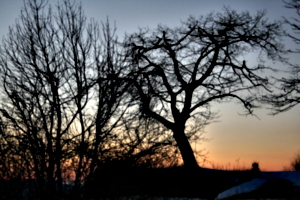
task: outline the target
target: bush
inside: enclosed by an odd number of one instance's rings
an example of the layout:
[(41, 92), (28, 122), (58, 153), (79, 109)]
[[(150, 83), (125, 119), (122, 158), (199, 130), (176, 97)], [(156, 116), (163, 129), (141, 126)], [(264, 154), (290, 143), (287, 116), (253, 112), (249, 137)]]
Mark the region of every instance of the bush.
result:
[(300, 171), (300, 153), (299, 151), (291, 162), (291, 164), (292, 170), (296, 171)]

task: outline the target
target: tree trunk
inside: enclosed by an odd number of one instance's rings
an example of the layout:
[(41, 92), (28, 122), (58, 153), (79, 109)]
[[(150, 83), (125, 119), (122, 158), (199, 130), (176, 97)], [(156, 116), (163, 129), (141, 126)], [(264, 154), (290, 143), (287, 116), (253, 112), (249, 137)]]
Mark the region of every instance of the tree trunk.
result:
[(184, 163), (184, 167), (191, 168), (199, 168), (199, 166), (197, 162), (193, 151), (187, 137), (186, 136), (184, 130), (184, 125), (183, 128), (176, 126), (177, 127), (172, 130), (173, 132), (173, 136), (177, 144), (179, 149)]

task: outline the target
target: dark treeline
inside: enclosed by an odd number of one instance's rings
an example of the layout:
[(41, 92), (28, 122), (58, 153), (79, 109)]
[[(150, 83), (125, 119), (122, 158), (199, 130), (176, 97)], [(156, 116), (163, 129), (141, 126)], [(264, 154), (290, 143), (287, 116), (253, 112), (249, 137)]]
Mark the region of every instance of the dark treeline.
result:
[[(215, 119), (216, 115), (210, 109), (211, 103), (216, 102), (236, 100), (245, 108), (246, 114), (251, 114), (273, 88), (273, 84), (262, 72), (269, 69), (264, 64), (264, 58), (285, 63), (285, 50), (281, 39), (286, 36), (281, 21), (270, 22), (265, 19), (266, 13), (261, 11), (252, 17), (248, 12), (239, 12), (224, 7), (224, 13), (211, 14), (197, 18), (191, 17), (179, 27), (174, 29), (160, 25), (155, 30), (141, 29), (136, 33), (125, 36), (124, 41), (119, 41), (116, 32), (116, 28), (107, 21), (102, 23), (87, 20), (80, 4), (65, 1), (53, 9), (46, 1), (28, 0), (21, 11), (21, 15), (2, 42), (0, 53), (1, 90), (0, 121), (0, 180), (5, 181), (18, 181), (32, 186), (34, 192), (26, 192), (27, 198), (59, 198), (69, 188), (74, 197), (80, 198), (88, 189), (84, 185), (97, 189), (94, 184), (97, 177), (116, 177), (112, 173), (127, 169), (158, 168), (178, 165), (182, 162), (186, 168), (192, 171), (199, 168), (197, 160), (202, 154), (192, 149), (191, 143), (202, 141), (203, 128)], [(250, 52), (260, 52), (259, 63), (255, 66), (249, 66), (245, 60), (241, 60), (241, 56)], [(70, 180), (74, 181), (71, 187), (64, 184)], [(25, 194), (15, 192), (18, 198)], [(1, 192), (9, 193), (8, 188)], [(12, 186), (11, 191), (17, 191)]]

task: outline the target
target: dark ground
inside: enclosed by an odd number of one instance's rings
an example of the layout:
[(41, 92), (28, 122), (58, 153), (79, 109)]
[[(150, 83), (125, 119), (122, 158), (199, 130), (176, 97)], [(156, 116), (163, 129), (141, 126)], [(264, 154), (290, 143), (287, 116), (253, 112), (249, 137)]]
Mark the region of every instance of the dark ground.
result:
[[(149, 197), (182, 197), (208, 199), (215, 199), (219, 193), (245, 182), (268, 175), (269, 173), (250, 170), (244, 171), (228, 171), (205, 169), (187, 169), (183, 167), (163, 168), (155, 169), (131, 167), (121, 168), (108, 166), (98, 171), (91, 181), (74, 194), (68, 187), (70, 193), (64, 195), (64, 200), (69, 200), (84, 199), (88, 200), (107, 199), (117, 199), (126, 196), (132, 196)], [(300, 199), (300, 189), (294, 187), (291, 182), (281, 179), (277, 179), (271, 177), (267, 184), (250, 194), (244, 194), (229, 199), (260, 198), (269, 198)], [(15, 181), (0, 181), (0, 199), (22, 199), (22, 195), (34, 197), (34, 189), (23, 189), (29, 185), (33, 186), (37, 183), (34, 180), (28, 181), (13, 180)]]
[(126, 196), (140, 195), (151, 196), (174, 197), (183, 197), (213, 199), (221, 192), (234, 186), (239, 184), (239, 183), (248, 181), (257, 176), (257, 173), (253, 173), (252, 171), (237, 171), (233, 172), (216, 170), (202, 169), (186, 169), (182, 167), (178, 167), (174, 168), (146, 169), (133, 168), (114, 170), (108, 170), (98, 173), (97, 177), (90, 184), (88, 193), (94, 198), (101, 197)]

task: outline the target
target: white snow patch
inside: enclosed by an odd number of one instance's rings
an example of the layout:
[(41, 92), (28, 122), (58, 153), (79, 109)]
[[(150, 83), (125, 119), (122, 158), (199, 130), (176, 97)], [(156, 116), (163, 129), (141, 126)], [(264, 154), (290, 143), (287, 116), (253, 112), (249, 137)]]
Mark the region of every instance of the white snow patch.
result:
[(234, 196), (235, 195), (246, 193), (249, 193), (257, 189), (261, 186), (267, 182), (267, 179), (261, 178), (256, 178), (252, 180), (231, 188), (219, 194), (216, 198), (216, 200), (222, 199)]
[(142, 200), (140, 199), (147, 200), (205, 200), (203, 199), (197, 198), (193, 198), (177, 197), (168, 197), (170, 198), (164, 197), (155, 197), (139, 196), (133, 196), (129, 197), (121, 197), (120, 200)]
[(283, 171), (281, 172), (271, 172), (263, 173), (263, 177), (269, 178), (269, 177), (273, 178), (282, 179), (292, 182), (294, 186), (296, 186), (300, 187), (300, 171)]

